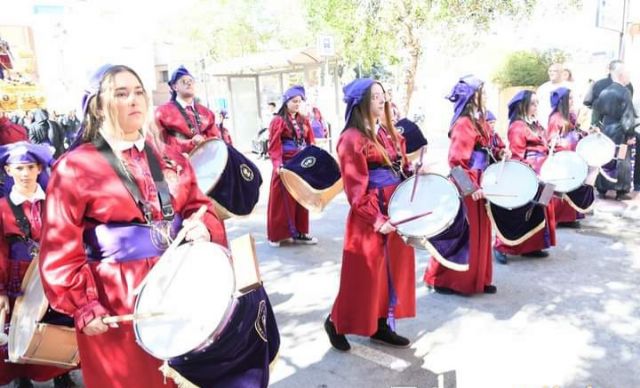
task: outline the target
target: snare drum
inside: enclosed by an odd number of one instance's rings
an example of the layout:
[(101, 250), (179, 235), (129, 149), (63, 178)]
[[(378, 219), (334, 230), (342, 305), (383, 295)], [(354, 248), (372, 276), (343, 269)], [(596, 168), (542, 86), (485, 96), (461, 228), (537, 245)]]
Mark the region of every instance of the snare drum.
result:
[(576, 147), (576, 151), (586, 162), (590, 166), (600, 167), (608, 163), (615, 157), (616, 147), (615, 143), (607, 136), (601, 133), (594, 133), (582, 138), (578, 143)]
[(512, 209), (524, 206), (534, 200), (538, 193), (539, 185), (538, 179), (534, 170), (529, 166), (523, 162), (512, 160), (492, 164), (485, 169), (482, 175), (481, 182), (481, 186), (488, 201), (496, 205), (506, 209)]
[(393, 223), (421, 214), (432, 212), (427, 215), (414, 220), (397, 225), (397, 233), (406, 239), (407, 243), (415, 247), (425, 249), (426, 246), (424, 242), (427, 238), (438, 235), (452, 225), (461, 206), (461, 201), (456, 186), (445, 177), (434, 173), (430, 173), (417, 176), (418, 180), (413, 201), (410, 201), (416, 177), (415, 175), (398, 185), (390, 199), (388, 207), (388, 215)]
[(577, 189), (584, 183), (588, 175), (588, 165), (580, 155), (573, 151), (559, 151), (548, 157), (541, 167), (540, 174), (540, 179), (546, 183), (550, 183), (555, 185), (555, 191), (561, 193), (567, 193)]
[(77, 366), (79, 362), (79, 355), (77, 347), (76, 334), (72, 318), (56, 312), (50, 309), (45, 296), (38, 269), (38, 259), (33, 259), (24, 277), (22, 285), (23, 294), (16, 299), (13, 311), (9, 332), (9, 343), (8, 350), (10, 362), (47, 365), (65, 368), (72, 368)]
[(343, 189), (343, 185), (338, 164), (330, 154), (321, 148), (312, 145), (304, 148), (284, 164), (279, 174), (281, 180), (287, 190), (295, 200), (308, 210), (320, 213), (328, 203)]

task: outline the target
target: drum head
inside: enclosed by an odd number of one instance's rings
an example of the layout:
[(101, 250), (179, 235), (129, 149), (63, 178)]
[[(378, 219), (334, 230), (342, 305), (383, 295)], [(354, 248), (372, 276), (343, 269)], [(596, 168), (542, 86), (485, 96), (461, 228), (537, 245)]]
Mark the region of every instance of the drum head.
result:
[(20, 362), (22, 357), (26, 352), (34, 335), (37, 324), (42, 318), (47, 310), (48, 304), (47, 300), (45, 296), (38, 269), (38, 259), (33, 259), (27, 271), (23, 280), (22, 287), (24, 294), (16, 299), (12, 315), (9, 336), (9, 344), (8, 348), (9, 358), (10, 362)]
[(414, 200), (410, 201), (416, 176), (410, 178), (398, 185), (389, 202), (388, 211), (391, 222), (396, 222), (428, 212), (432, 213), (411, 221), (398, 225), (397, 229), (400, 234), (406, 237), (428, 238), (436, 235), (443, 231), (453, 223), (460, 207), (460, 200), (456, 186), (446, 178), (437, 174), (431, 173), (417, 176), (418, 181), (415, 192)]
[(518, 161), (510, 160), (505, 162), (494, 163), (485, 169), (481, 179), (481, 186), (488, 201), (498, 206), (508, 209), (514, 209), (525, 205), (534, 199), (538, 190), (538, 180), (536, 174), (532, 168), (525, 164)]
[(576, 151), (587, 163), (590, 166), (600, 167), (606, 164), (615, 157), (616, 147), (614, 142), (607, 136), (601, 133), (597, 133), (586, 136), (577, 143)]
[(555, 192), (568, 193), (580, 187), (584, 182), (587, 177), (588, 171), (588, 165), (576, 152), (570, 151), (560, 151), (547, 158), (543, 164), (540, 171), (540, 178), (543, 182), (555, 185)]
[(225, 324), (234, 300), (235, 284), (234, 274), (229, 255), (224, 248), (216, 244), (205, 242), (183, 244), (168, 254), (163, 255), (154, 268), (148, 273), (146, 283), (138, 295), (135, 308), (136, 314), (161, 313), (165, 315), (134, 321), (134, 329), (138, 343), (149, 353), (157, 358), (165, 360), (183, 355), (206, 344), (220, 327)]
[(209, 139), (199, 144), (190, 154), (189, 158), (195, 172), (198, 186), (204, 194), (208, 194), (215, 186), (218, 182), (227, 165), (228, 153), (226, 144), (221, 139)]

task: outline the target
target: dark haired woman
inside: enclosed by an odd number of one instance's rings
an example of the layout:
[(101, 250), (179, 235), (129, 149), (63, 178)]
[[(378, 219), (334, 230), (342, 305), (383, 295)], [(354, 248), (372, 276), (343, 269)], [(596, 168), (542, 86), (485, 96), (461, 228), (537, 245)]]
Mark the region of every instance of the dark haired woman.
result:
[(380, 83), (370, 79), (357, 79), (343, 88), (346, 102), (346, 125), (339, 139), (337, 148), (344, 187), (351, 208), (348, 216), (344, 242), (340, 288), (330, 315), (325, 322), (325, 329), (334, 348), (345, 352), (351, 348), (344, 334), (357, 334), (388, 345), (402, 348), (410, 346), (410, 340), (395, 333), (395, 318), (415, 317), (415, 262), (414, 249), (404, 243), (391, 224), (387, 215), (388, 202), (397, 185), (410, 173), (406, 156), (404, 140), (396, 131), (392, 123), (388, 118), (392, 117), (389, 103), (385, 101), (385, 93)]
[(281, 107), (270, 123), (268, 151), (273, 167), (267, 213), (267, 235), (270, 245), (279, 247), (282, 242), (291, 242), (310, 245), (318, 243), (316, 238), (309, 235), (309, 219), (308, 210), (301, 205), (288, 193), (279, 176), (280, 167), (308, 145), (314, 144), (314, 135), (309, 122), (305, 115), (300, 113), (301, 104), (305, 99), (305, 89), (301, 86), (293, 86), (284, 93)]
[[(538, 100), (535, 92), (524, 90), (515, 95), (509, 103), (509, 113), (510, 125), (508, 131), (509, 146), (513, 159), (526, 163), (538, 174), (542, 165), (546, 159), (549, 151), (544, 129), (537, 121)], [(546, 257), (550, 254), (543, 249), (556, 245), (555, 224), (555, 219), (552, 200), (544, 209), (544, 219), (541, 218), (539, 223), (533, 224), (534, 217), (526, 216), (527, 212), (522, 212), (523, 219), (522, 226), (527, 222), (531, 222), (531, 229), (521, 235), (518, 239), (508, 240), (504, 237), (500, 237), (500, 228), (498, 227), (498, 236), (495, 243), (495, 255), (498, 262), (506, 264), (508, 259), (507, 255), (517, 255), (541, 258)], [(530, 204), (534, 211), (540, 211), (539, 205)], [(504, 210), (514, 218), (516, 212)], [(501, 218), (494, 213), (494, 219)]]
[[(502, 141), (491, 129), (485, 118), (486, 113), (483, 102), (483, 82), (471, 75), (459, 80), (447, 98), (455, 104), (449, 133), (450, 143), (448, 158), (450, 168), (459, 166), (466, 172), (474, 183), (479, 187), (483, 171), (492, 161), (506, 157)], [(432, 258), (424, 277), (426, 284), (437, 292), (445, 294), (454, 293), (468, 295), (479, 293), (494, 294), (497, 290), (492, 283), (491, 234), (491, 224), (486, 211), (484, 195), (480, 188), (470, 196), (464, 197), (464, 204), (468, 217), (470, 246), (469, 253), (469, 269), (463, 272), (451, 270)]]

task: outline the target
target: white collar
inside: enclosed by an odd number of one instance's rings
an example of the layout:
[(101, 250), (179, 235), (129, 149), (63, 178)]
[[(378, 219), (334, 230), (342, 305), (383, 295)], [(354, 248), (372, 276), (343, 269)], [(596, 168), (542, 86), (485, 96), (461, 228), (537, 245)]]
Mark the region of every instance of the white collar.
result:
[(45, 200), (45, 193), (38, 183), (36, 190), (34, 194), (31, 198), (28, 198), (19, 192), (15, 186), (12, 189), (9, 196), (12, 202), (16, 205), (20, 205), (25, 202), (30, 201), (28, 202), (34, 203), (40, 200)]
[(176, 100), (183, 108), (188, 108), (186, 107), (191, 106), (195, 111), (195, 99), (193, 99), (191, 104), (188, 103), (177, 95)]
[(101, 130), (100, 132), (105, 140), (111, 147), (115, 151), (123, 152), (132, 148), (135, 146), (141, 153), (144, 150), (145, 142), (144, 136), (140, 135), (138, 139), (134, 141), (115, 139), (110, 138)]

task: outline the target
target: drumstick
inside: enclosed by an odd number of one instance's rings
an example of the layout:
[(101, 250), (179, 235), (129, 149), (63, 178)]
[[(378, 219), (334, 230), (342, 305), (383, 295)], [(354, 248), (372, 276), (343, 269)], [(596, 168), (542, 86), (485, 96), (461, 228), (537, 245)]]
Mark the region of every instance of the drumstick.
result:
[(496, 176), (495, 183), (496, 185), (498, 182), (501, 178), (503, 174), (505, 164), (507, 159), (505, 158), (504, 157), (501, 161), (501, 164), (499, 172)]
[(395, 222), (390, 222), (391, 225), (394, 226), (394, 227), (417, 219), (431, 214), (433, 213), (433, 211), (429, 211), (423, 213), (406, 218)]
[(513, 194), (509, 194), (491, 193), (484, 193), (485, 196), (489, 196), (504, 197), (516, 197), (518, 196)]
[(415, 178), (410, 199), (410, 202), (413, 202), (416, 190), (419, 177), (419, 172), (422, 166), (423, 166), (423, 162), (424, 150), (425, 150), (424, 146), (421, 148), (419, 160), (416, 166), (416, 171)]
[(565, 177), (563, 178), (559, 178), (547, 179), (544, 181), (556, 181), (571, 180), (576, 178), (574, 177)]
[[(190, 229), (182, 227), (176, 236), (176, 237), (163, 254), (164, 255), (171, 251), (176, 249), (182, 242), (185, 239), (186, 235)], [(201, 219), (205, 213), (208, 208), (204, 205), (199, 208), (200, 209), (189, 218), (197, 219)], [(145, 276), (139, 285), (134, 290), (134, 295), (137, 295), (147, 282), (148, 276)]]
[(3, 309), (0, 310), (0, 346), (6, 345), (8, 342), (8, 337), (4, 332), (5, 321), (6, 321), (7, 310), (3, 308)]
[(107, 325), (115, 323), (126, 322), (137, 320), (142, 320), (156, 317), (160, 316), (167, 315), (167, 313), (161, 312), (147, 312), (145, 313), (139, 313), (129, 314), (117, 316), (111, 316), (102, 318), (102, 322)]

